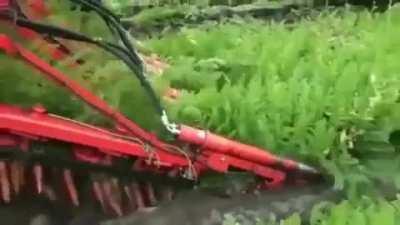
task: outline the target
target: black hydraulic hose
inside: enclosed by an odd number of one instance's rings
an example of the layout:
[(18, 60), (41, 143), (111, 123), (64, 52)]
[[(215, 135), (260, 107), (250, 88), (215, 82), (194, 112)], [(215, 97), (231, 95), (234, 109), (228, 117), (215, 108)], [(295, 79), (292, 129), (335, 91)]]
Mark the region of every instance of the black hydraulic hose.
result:
[(83, 34), (54, 26), (45, 24), (38, 23), (23, 19), (17, 19), (16, 21), (19, 26), (28, 28), (33, 30), (41, 34), (51, 35), (51, 36), (60, 38), (93, 44), (98, 46), (124, 61), (128, 65), (131, 70), (138, 71), (136, 65), (131, 62), (129, 58), (129, 53), (124, 49), (117, 45), (110, 43), (98, 40), (93, 39)]
[[(119, 21), (119, 18), (107, 9), (103, 7), (102, 6), (86, 0), (70, 0), (70, 1), (82, 4), (83, 5), (90, 8), (100, 15), (103, 19), (109, 26), (110, 30), (115, 29), (119, 35), (122, 42), (132, 55), (136, 63), (140, 64), (143, 68), (143, 64), (140, 58), (137, 54), (130, 41), (129, 40), (128, 35), (127, 37), (126, 32), (122, 26)], [(112, 23), (113, 27), (110, 26)]]
[(93, 44), (98, 46), (109, 52), (118, 58), (119, 58), (125, 62), (131, 70), (138, 71), (137, 66), (133, 63), (131, 61), (129, 57), (129, 53), (121, 47), (112, 43), (107, 42), (93, 39), (83, 34), (54, 26), (31, 21), (24, 19), (17, 19), (16, 21), (19, 26), (28, 28), (42, 34), (50, 35), (54, 37), (82, 42)]
[(84, 42), (94, 43), (94, 40), (82, 34), (55, 26), (51, 25), (44, 24), (36, 22), (33, 22), (29, 20), (21, 18), (17, 18), (15, 23), (19, 26), (31, 29), (41, 34), (44, 34), (65, 39), (73, 40), (77, 41)]
[[(125, 30), (120, 23), (118, 17), (106, 8), (95, 2), (84, 0), (69, 0), (82, 5), (90, 10), (93, 10), (100, 15), (107, 25), (112, 33), (118, 33), (119, 38), (124, 46), (119, 46), (115, 44), (108, 43), (92, 39), (82, 34), (64, 29), (54, 26), (30, 21), (23, 16), (19, 10), (18, 15), (18, 19), (16, 20), (18, 25), (30, 28), (40, 33), (44, 33), (50, 36), (56, 36), (61, 38), (92, 43), (110, 52), (122, 60), (134, 73), (142, 86), (149, 96), (158, 114), (163, 118), (165, 115), (165, 111), (156, 93), (150, 84), (144, 73), (144, 66), (142, 61), (130, 42)], [(15, 19), (12, 15), (11, 19)]]
[[(97, 7), (101, 9), (102, 12), (107, 14), (107, 15), (112, 17), (117, 20), (119, 20), (119, 17), (110, 10), (107, 8), (102, 6), (101, 1), (85, 0), (83, 0), (87, 3)], [(81, 1), (77, 1), (71, 0), (70, 1), (81, 3)], [(91, 7), (90, 9), (92, 9)]]
[[(118, 45), (109, 42), (98, 40), (93, 39), (81, 33), (80, 33), (51, 25), (30, 21), (24, 18), (18, 18), (15, 20), (18, 26), (25, 27), (33, 30), (39, 33), (44, 34), (55, 37), (66, 39), (93, 44), (109, 52), (115, 56), (120, 59), (128, 66), (130, 70), (134, 72), (137, 77), (141, 82), (142, 85), (145, 89), (150, 96), (152, 103), (153, 101), (154, 106), (159, 114), (162, 115), (164, 111), (158, 98), (154, 91), (144, 76), (142, 67), (132, 60), (132, 56), (128, 50)], [(147, 83), (149, 85), (143, 85)]]
[[(69, 0), (73, 2), (82, 4), (82, 5), (91, 9), (98, 13), (103, 19), (113, 33), (113, 27), (117, 31), (123, 44), (127, 48), (129, 55), (132, 59), (138, 66), (138, 70), (136, 75), (142, 85), (150, 96), (155, 105), (156, 109), (161, 116), (163, 116), (165, 111), (153, 88), (151, 86), (149, 82), (144, 74), (143, 63), (133, 47), (124, 29), (119, 21), (119, 18), (110, 11), (97, 3), (92, 2), (85, 0)], [(112, 28), (111, 23), (113, 26)]]

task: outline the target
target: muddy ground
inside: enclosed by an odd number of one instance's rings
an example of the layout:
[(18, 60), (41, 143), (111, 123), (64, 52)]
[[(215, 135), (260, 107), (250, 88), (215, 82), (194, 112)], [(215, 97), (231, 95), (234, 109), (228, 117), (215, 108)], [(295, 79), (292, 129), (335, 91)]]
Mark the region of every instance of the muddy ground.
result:
[(143, 225), (192, 225), (221, 224), (225, 216), (229, 214), (238, 216), (245, 224), (253, 224), (254, 218), (259, 217), (263, 218), (269, 216), (272, 212), (278, 216), (285, 216), (295, 211), (302, 213), (306, 216), (313, 204), (323, 200), (334, 200), (339, 198), (339, 194), (326, 187), (318, 186), (319, 187), (288, 188), (283, 190), (267, 192), (256, 195), (240, 195), (228, 197), (224, 197), (200, 191), (193, 191), (185, 193), (181, 193), (174, 201), (161, 204), (156, 210), (149, 212), (138, 212), (119, 219), (100, 221), (105, 219), (100, 210), (93, 204), (86, 204), (78, 209), (65, 205), (51, 203), (43, 198), (30, 198), (24, 197), (8, 205), (2, 205), (0, 208), (0, 218), (1, 224), (16, 225), (132, 225), (138, 224)]

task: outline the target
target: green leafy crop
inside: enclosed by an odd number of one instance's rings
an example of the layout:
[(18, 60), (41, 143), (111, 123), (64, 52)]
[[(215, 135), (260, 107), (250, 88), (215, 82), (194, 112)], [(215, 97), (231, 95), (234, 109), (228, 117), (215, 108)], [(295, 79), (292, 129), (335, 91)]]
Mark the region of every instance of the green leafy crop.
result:
[[(319, 167), (328, 174), (334, 175), (337, 188), (347, 187), (349, 193), (357, 193), (359, 187), (365, 188), (372, 185), (371, 180), (378, 180), (400, 186), (400, 162), (398, 141), (400, 136), (396, 134), (400, 126), (399, 81), (400, 65), (400, 46), (397, 41), (400, 36), (400, 10), (395, 8), (383, 14), (345, 12), (341, 15), (329, 13), (312, 20), (304, 20), (296, 24), (268, 23), (255, 20), (236, 20), (232, 22), (209, 25), (194, 29), (184, 29), (178, 33), (145, 41), (147, 47), (170, 61), (171, 67), (160, 77), (149, 77), (156, 89), (161, 94), (168, 84), (183, 91), (178, 101), (165, 103), (168, 111), (176, 121), (202, 127), (233, 138), (268, 149), (278, 154), (299, 159)], [(120, 61), (100, 50), (86, 45), (77, 45), (72, 56), (60, 62), (52, 62), (55, 66), (64, 71), (132, 119), (149, 130), (161, 132), (160, 120), (145, 93), (130, 71)], [(52, 112), (91, 123), (103, 124), (108, 122), (61, 88), (57, 87), (17, 60), (1, 55), (0, 60), (4, 66), (0, 67), (0, 102), (29, 106), (36, 103), (42, 103)], [(65, 25), (72, 29), (98, 37), (111, 40), (112, 36), (98, 17), (91, 13), (65, 10), (70, 8), (65, 1), (53, 0), (53, 16), (46, 18), (44, 22)], [(24, 44), (36, 52), (40, 52), (38, 42)], [(75, 59), (81, 59), (85, 63), (72, 69), (70, 63)]]
[(341, 188), (346, 186), (351, 193), (356, 193), (358, 183), (365, 187), (371, 185), (371, 179), (398, 184), (400, 167), (398, 149), (389, 140), (400, 125), (399, 85), (400, 65), (398, 61), (400, 54), (400, 46), (397, 41), (400, 36), (400, 9), (394, 8), (383, 14), (374, 14), (369, 12), (355, 13), (349, 11), (342, 14), (323, 14), (315, 20), (304, 20), (293, 25), (255, 21), (216, 24), (194, 29), (184, 29), (178, 33), (168, 35), (160, 39), (152, 39), (147, 42), (149, 48), (167, 58), (172, 66), (161, 76), (173, 86), (183, 90), (180, 100), (167, 106), (176, 120), (205, 128), (251, 144), (270, 149), (276, 153), (307, 161), (319, 167), (335, 177), (336, 187)]
[[(17, 38), (21, 43), (48, 61), (54, 66), (62, 71), (74, 80), (79, 82), (115, 108), (120, 110), (133, 120), (142, 126), (152, 131), (157, 132), (161, 130), (160, 118), (155, 112), (150, 100), (133, 74), (124, 64), (113, 56), (98, 48), (89, 44), (85, 44), (73, 42), (62, 42), (72, 49), (72, 55), (60, 61), (51, 60), (48, 54), (44, 53), (43, 43), (38, 40), (27, 42)], [(2, 54), (0, 58), (1, 65), (0, 72), (0, 102), (19, 105), (29, 107), (37, 103), (41, 103), (51, 112), (82, 121), (98, 124), (112, 125), (108, 121), (75, 97), (71, 93), (48, 80), (33, 68), (18, 60)], [(70, 1), (53, 0), (50, 1), (53, 14), (45, 18), (41, 22), (63, 27), (86, 34), (94, 38), (100, 38), (112, 41), (113, 37), (100, 17), (92, 12), (83, 12), (78, 9), (71, 11), (71, 5)], [(1, 32), (17, 37), (11, 29), (1, 28)], [(163, 85), (154, 83), (155, 90), (163, 90)], [(78, 60), (82, 63), (77, 66), (71, 65)], [(149, 76), (150, 81), (153, 78)]]
[[(343, 14), (324, 14), (313, 20), (305, 19), (293, 25), (253, 20), (239, 20), (187, 29), (159, 38), (144, 41), (146, 49), (157, 53), (169, 61), (170, 66), (161, 77), (149, 76), (158, 93), (163, 93), (168, 85), (180, 89), (182, 93), (177, 101), (164, 103), (175, 121), (209, 129), (217, 133), (268, 149), (280, 155), (291, 157), (313, 164), (334, 177), (337, 188), (345, 188), (352, 196), (373, 186), (373, 181), (379, 181), (400, 187), (400, 103), (399, 99), (400, 75), (400, 9), (394, 8), (383, 14), (375, 14), (368, 12), (355, 13), (348, 11)], [(76, 80), (147, 129), (157, 132), (161, 130), (159, 120), (146, 95), (127, 67), (113, 57), (98, 49), (85, 45), (74, 46), (75, 51), (69, 58), (52, 64)], [(53, 113), (92, 123), (109, 125), (107, 121), (65, 90), (40, 76), (38, 72), (17, 60), (2, 54), (0, 58), (0, 102), (29, 107), (36, 103), (42, 103)], [(356, 201), (351, 200), (335, 205), (325, 203), (314, 207), (308, 225), (343, 225), (347, 224), (364, 225), (371, 224), (398, 225), (400, 220), (400, 204), (398, 200), (390, 201), (365, 199)], [(53, 0), (53, 16), (46, 18), (44, 22), (67, 25), (71, 29), (102, 38), (111, 40), (112, 36), (98, 17), (91, 13), (65, 10), (70, 8), (66, 1)], [(304, 223), (296, 214), (282, 221), (260, 221), (259, 225), (268, 224), (299, 225)], [(40, 50), (40, 44), (35, 41), (24, 45), (48, 59)], [(237, 224), (236, 218), (227, 216), (225, 225)], [(84, 63), (77, 67), (71, 67), (70, 63), (78, 58)], [(2, 27), (1, 32), (11, 32)]]
[[(312, 210), (310, 217), (307, 222), (302, 220), (299, 214), (294, 214), (285, 219), (279, 220), (268, 218), (259, 218), (257, 225), (300, 225), (304, 224), (313, 225), (345, 225), (349, 224), (358, 225), (366, 225), (370, 224), (373, 225), (377, 224), (388, 225), (396, 225), (400, 224), (400, 201), (398, 200), (391, 201), (381, 200), (373, 200), (369, 198), (366, 198), (356, 203), (345, 200), (337, 204), (333, 204), (326, 202), (321, 203), (316, 205)], [(241, 225), (237, 217), (228, 214), (225, 217), (224, 225)]]

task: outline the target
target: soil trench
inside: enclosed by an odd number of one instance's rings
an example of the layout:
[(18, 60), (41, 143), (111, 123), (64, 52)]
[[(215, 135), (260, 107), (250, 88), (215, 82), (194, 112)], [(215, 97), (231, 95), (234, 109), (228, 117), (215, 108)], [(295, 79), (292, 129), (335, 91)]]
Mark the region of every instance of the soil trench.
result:
[(224, 217), (228, 214), (236, 215), (246, 224), (252, 224), (256, 217), (265, 217), (273, 213), (279, 217), (288, 215), (296, 211), (301, 213), (306, 216), (308, 212), (315, 203), (325, 200), (332, 200), (339, 199), (339, 194), (331, 190), (325, 186), (319, 186), (315, 187), (289, 188), (281, 190), (266, 192), (261, 193), (257, 195), (240, 195), (228, 197), (222, 197), (217, 195), (195, 190), (179, 194), (175, 200), (161, 204), (154, 211), (141, 212), (137, 212), (122, 218), (114, 219), (107, 219), (103, 214), (101, 210), (93, 204), (87, 204), (82, 206), (78, 209), (67, 205), (57, 204), (40, 197), (22, 197), (7, 205), (3, 204), (0, 208), (0, 218), (2, 224), (19, 225), (133, 225), (137, 224), (144, 225), (185, 225), (222, 224)]

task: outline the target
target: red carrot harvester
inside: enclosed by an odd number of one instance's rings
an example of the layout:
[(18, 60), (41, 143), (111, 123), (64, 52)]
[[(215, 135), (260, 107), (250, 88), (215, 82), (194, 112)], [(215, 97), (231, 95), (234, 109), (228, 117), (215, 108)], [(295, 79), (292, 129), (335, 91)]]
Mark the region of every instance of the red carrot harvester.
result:
[[(116, 16), (96, 2), (85, 0), (70, 0), (98, 13), (106, 22), (119, 39), (121, 43), (112, 43), (92, 38), (70, 30), (41, 23), (33, 19), (50, 13), (43, 0), (27, 0), (23, 3), (29, 7), (29, 13), (23, 11), (17, 1), (9, 0), (0, 0), (0, 26), (13, 27), (24, 40), (39, 38), (49, 43), (47, 51), (55, 61), (67, 57), (70, 50), (59, 41), (64, 39), (81, 42), (99, 47), (123, 61), (139, 79), (144, 89), (149, 93), (165, 127), (177, 139), (172, 143), (166, 143), (154, 135), (146, 131), (101, 99), (39, 57), (6, 34), (0, 34), (0, 53), (24, 62), (48, 78), (68, 90), (89, 105), (114, 121), (116, 129), (112, 130), (87, 124), (52, 114), (39, 104), (29, 109), (24, 109), (11, 105), (0, 105), (0, 152), (4, 159), (0, 164), (0, 178), (1, 200), (7, 203), (22, 191), (35, 189), (37, 193), (46, 195), (50, 198), (58, 198), (51, 186), (48, 178), (55, 174), (62, 180), (69, 200), (75, 205), (80, 205), (80, 195), (77, 180), (82, 179), (83, 171), (94, 171), (84, 179), (90, 179), (91, 193), (106, 211), (120, 216), (129, 209), (136, 209), (157, 203), (156, 189), (149, 180), (153, 176), (161, 178), (163, 185), (167, 187), (167, 180), (174, 182), (180, 180), (197, 181), (206, 172), (228, 173), (231, 169), (248, 172), (263, 180), (258, 187), (263, 188), (280, 186), (285, 181), (287, 173), (299, 171), (305, 173), (318, 173), (315, 169), (298, 162), (278, 157), (265, 150), (234, 141), (201, 129), (171, 123), (145, 76), (141, 59), (135, 51)], [(126, 176), (132, 175), (133, 179), (123, 180), (115, 177), (100, 175), (107, 173)]]

